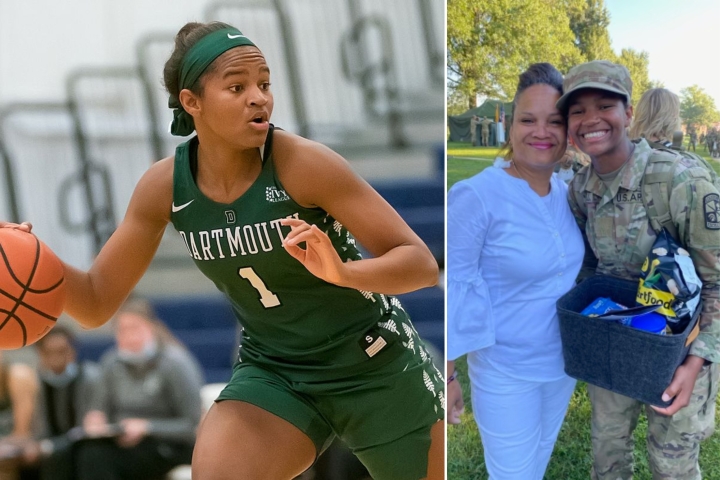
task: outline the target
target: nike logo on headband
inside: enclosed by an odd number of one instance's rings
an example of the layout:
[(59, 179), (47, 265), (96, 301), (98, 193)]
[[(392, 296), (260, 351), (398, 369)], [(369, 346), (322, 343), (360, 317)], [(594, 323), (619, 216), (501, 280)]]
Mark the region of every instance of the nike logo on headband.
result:
[(228, 33), (227, 35), (229, 39), (234, 39), (244, 37), (242, 38), (247, 38), (246, 36), (241, 34), (239, 35), (232, 35)]

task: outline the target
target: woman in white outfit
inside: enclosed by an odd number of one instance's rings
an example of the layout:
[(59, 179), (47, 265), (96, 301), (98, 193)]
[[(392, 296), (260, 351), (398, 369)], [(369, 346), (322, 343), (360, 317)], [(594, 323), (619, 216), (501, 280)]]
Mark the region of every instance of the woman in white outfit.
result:
[(581, 265), (584, 250), (582, 238), (567, 204), (567, 186), (552, 171), (566, 150), (566, 120), (554, 105), (562, 93), (562, 76), (551, 64), (533, 64), (521, 75), (514, 99), (514, 111), (505, 159), (471, 178), (457, 183), (448, 193), (448, 256), (448, 422), (457, 424), (463, 407), (461, 389), (455, 378), (454, 360), (467, 354), (473, 412), (480, 431), (487, 469), (492, 480), (542, 480), (575, 384), (574, 380), (565, 375), (555, 301), (572, 287)]

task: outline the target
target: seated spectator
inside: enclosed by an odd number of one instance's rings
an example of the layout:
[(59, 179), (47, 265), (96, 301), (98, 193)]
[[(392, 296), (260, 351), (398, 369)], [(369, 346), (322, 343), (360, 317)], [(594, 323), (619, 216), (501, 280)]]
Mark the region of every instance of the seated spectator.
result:
[(35, 401), (38, 388), (37, 376), (31, 367), (20, 363), (8, 364), (3, 362), (2, 353), (0, 351), (0, 480), (16, 480), (19, 475), (19, 467), (24, 445), (31, 440), (31, 428), (35, 407)]
[(70, 330), (59, 324), (36, 343), (39, 360), (38, 370), (39, 382), (34, 429), (35, 436), (39, 442), (25, 448), (26, 457), (30, 462), (38, 464), (39, 476), (40, 480), (71, 480), (75, 478), (73, 463), (73, 442), (80, 434), (81, 425), (84, 417), (89, 410), (90, 401), (98, 384), (99, 378), (99, 370), (96, 364), (89, 362), (78, 363), (74, 336)]
[(130, 300), (118, 312), (115, 322), (116, 347), (104, 355), (101, 361), (101, 378), (99, 387), (83, 423), (86, 433), (96, 439), (79, 442), (76, 458), (77, 478), (81, 480), (126, 479), (139, 480), (161, 478), (176, 465), (190, 463), (196, 430), (201, 414), (200, 388), (201, 380), (196, 363), (187, 352), (154, 315), (147, 302), (140, 300)]

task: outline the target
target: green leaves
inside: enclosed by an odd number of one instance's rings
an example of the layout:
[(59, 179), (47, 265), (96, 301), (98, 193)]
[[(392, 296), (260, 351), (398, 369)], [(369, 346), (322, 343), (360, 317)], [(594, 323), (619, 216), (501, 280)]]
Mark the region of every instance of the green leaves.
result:
[(584, 57), (576, 45), (576, 38), (570, 27), (570, 21), (566, 12), (567, 0), (448, 0), (447, 6), (448, 24), (448, 88), (451, 95), (455, 89), (474, 103), (475, 93), (505, 100), (511, 99), (517, 84), (519, 74), (531, 64), (538, 62), (550, 62), (564, 72), (573, 65), (583, 61)]
[(447, 0), (448, 35), (447, 44), (448, 72), (448, 98), (454, 112), (462, 112), (475, 106), (475, 93), (506, 101), (510, 100), (516, 88), (519, 74), (532, 63), (549, 62), (565, 73), (573, 66), (586, 61), (602, 59), (620, 63), (628, 67), (633, 81), (633, 103), (637, 102), (642, 94), (653, 86), (648, 73), (649, 54), (628, 48), (622, 50), (619, 56), (612, 50), (608, 27), (611, 19), (603, 0)]
[(681, 90), (681, 103), (680, 107), (681, 111), (681, 117), (685, 125), (698, 127), (712, 124), (720, 121), (720, 113), (714, 102), (713, 98), (697, 85), (693, 85), (689, 87)]
[(632, 104), (636, 106), (644, 92), (651, 88), (651, 83), (648, 72), (649, 58), (648, 53), (644, 51), (640, 52), (630, 48), (624, 48), (616, 62), (622, 64), (629, 70), (633, 83)]

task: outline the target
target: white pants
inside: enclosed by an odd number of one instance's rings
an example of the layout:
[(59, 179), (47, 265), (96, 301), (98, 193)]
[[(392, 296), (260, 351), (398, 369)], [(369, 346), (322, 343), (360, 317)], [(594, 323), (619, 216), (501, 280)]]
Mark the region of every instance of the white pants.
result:
[(574, 379), (566, 376), (559, 380), (548, 382), (536, 382), (514, 379), (506, 376), (485, 362), (472, 361), (469, 356), (469, 371), (473, 412), (480, 431), (486, 466), (490, 480), (542, 480), (576, 383)]

